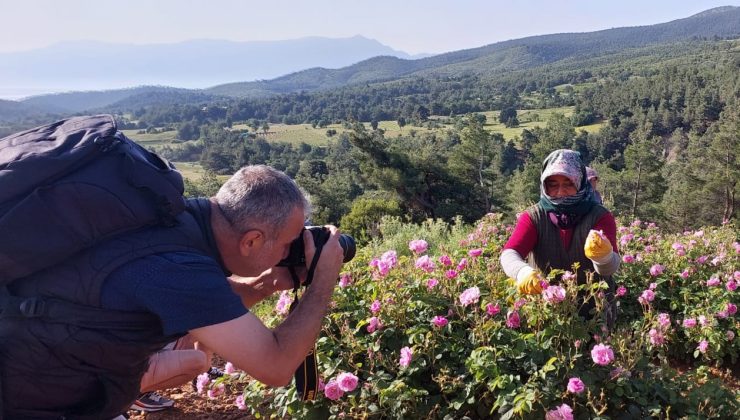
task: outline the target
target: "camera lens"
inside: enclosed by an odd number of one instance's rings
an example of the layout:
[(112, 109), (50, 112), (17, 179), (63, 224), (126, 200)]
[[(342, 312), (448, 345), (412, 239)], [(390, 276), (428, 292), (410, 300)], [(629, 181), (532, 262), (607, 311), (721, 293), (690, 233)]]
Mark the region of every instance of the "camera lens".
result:
[(354, 257), (356, 253), (356, 246), (354, 238), (351, 235), (341, 234), (339, 238), (339, 242), (344, 251), (344, 255), (343, 262), (347, 262), (351, 261)]

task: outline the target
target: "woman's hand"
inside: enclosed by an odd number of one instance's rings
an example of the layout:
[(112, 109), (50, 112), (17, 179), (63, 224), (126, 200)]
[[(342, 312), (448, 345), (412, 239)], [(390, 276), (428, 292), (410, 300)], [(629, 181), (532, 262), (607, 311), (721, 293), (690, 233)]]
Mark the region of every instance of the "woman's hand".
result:
[(532, 295), (541, 293), (542, 289), (541, 283), (543, 279), (540, 273), (529, 266), (526, 266), (519, 270), (515, 283), (518, 293)]
[(611, 254), (613, 250), (611, 243), (604, 235), (601, 231), (590, 230), (584, 246), (584, 253), (589, 259), (599, 261), (603, 260)]

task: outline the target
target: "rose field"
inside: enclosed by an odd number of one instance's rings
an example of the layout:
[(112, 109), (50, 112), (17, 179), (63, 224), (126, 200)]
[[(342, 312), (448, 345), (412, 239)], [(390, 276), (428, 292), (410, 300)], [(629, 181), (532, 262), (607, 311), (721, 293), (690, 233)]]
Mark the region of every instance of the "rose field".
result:
[[(239, 409), (244, 417), (347, 418), (535, 418), (560, 419), (583, 418), (739, 418), (737, 363), (739, 345), (737, 316), (740, 249), (735, 226), (729, 225), (675, 234), (639, 220), (619, 227), (618, 236), (622, 265), (614, 278), (617, 285), (617, 323), (610, 329), (598, 314), (588, 321), (578, 317), (577, 293), (596, 301), (597, 310), (605, 305), (604, 284), (594, 281), (578, 286), (573, 279), (575, 270), (551, 273), (550, 284), (540, 295), (520, 296), (502, 271), (497, 258), (513, 227), (491, 213), (474, 226), (430, 222), (417, 226), (386, 218), (380, 227), (382, 239), (359, 249), (356, 259), (346, 264), (316, 348), (322, 389), (315, 401), (301, 403), (293, 387), (273, 389), (262, 386), (227, 364), (229, 374), (215, 381), (198, 378), (199, 399), (228, 401), (230, 417)], [(291, 295), (287, 293), (254, 309), (272, 325), (285, 316)]]

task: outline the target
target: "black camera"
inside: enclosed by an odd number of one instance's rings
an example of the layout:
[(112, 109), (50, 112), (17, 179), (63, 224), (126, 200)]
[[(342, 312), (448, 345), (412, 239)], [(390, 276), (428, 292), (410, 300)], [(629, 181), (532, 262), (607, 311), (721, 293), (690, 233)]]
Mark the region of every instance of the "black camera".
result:
[[(276, 266), (290, 267), (301, 266), (305, 266), (305, 254), (303, 238), (303, 232), (291, 243), (288, 256), (279, 262)], [(343, 262), (348, 262), (352, 260), (356, 253), (356, 247), (354, 238), (350, 235), (340, 234), (339, 238), (339, 242), (344, 252)], [(327, 242), (330, 236), (330, 232), (327, 228), (320, 226), (309, 226), (304, 228), (312, 234), (315, 246), (318, 248)]]

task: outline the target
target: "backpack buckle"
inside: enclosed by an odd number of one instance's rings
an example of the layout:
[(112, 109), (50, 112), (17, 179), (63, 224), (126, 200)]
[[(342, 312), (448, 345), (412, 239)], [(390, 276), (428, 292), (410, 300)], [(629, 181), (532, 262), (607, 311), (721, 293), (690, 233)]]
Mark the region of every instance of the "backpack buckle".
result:
[(29, 318), (34, 318), (43, 316), (45, 311), (45, 304), (44, 300), (37, 298), (28, 298), (21, 302), (19, 306), (20, 311), (23, 316)]

